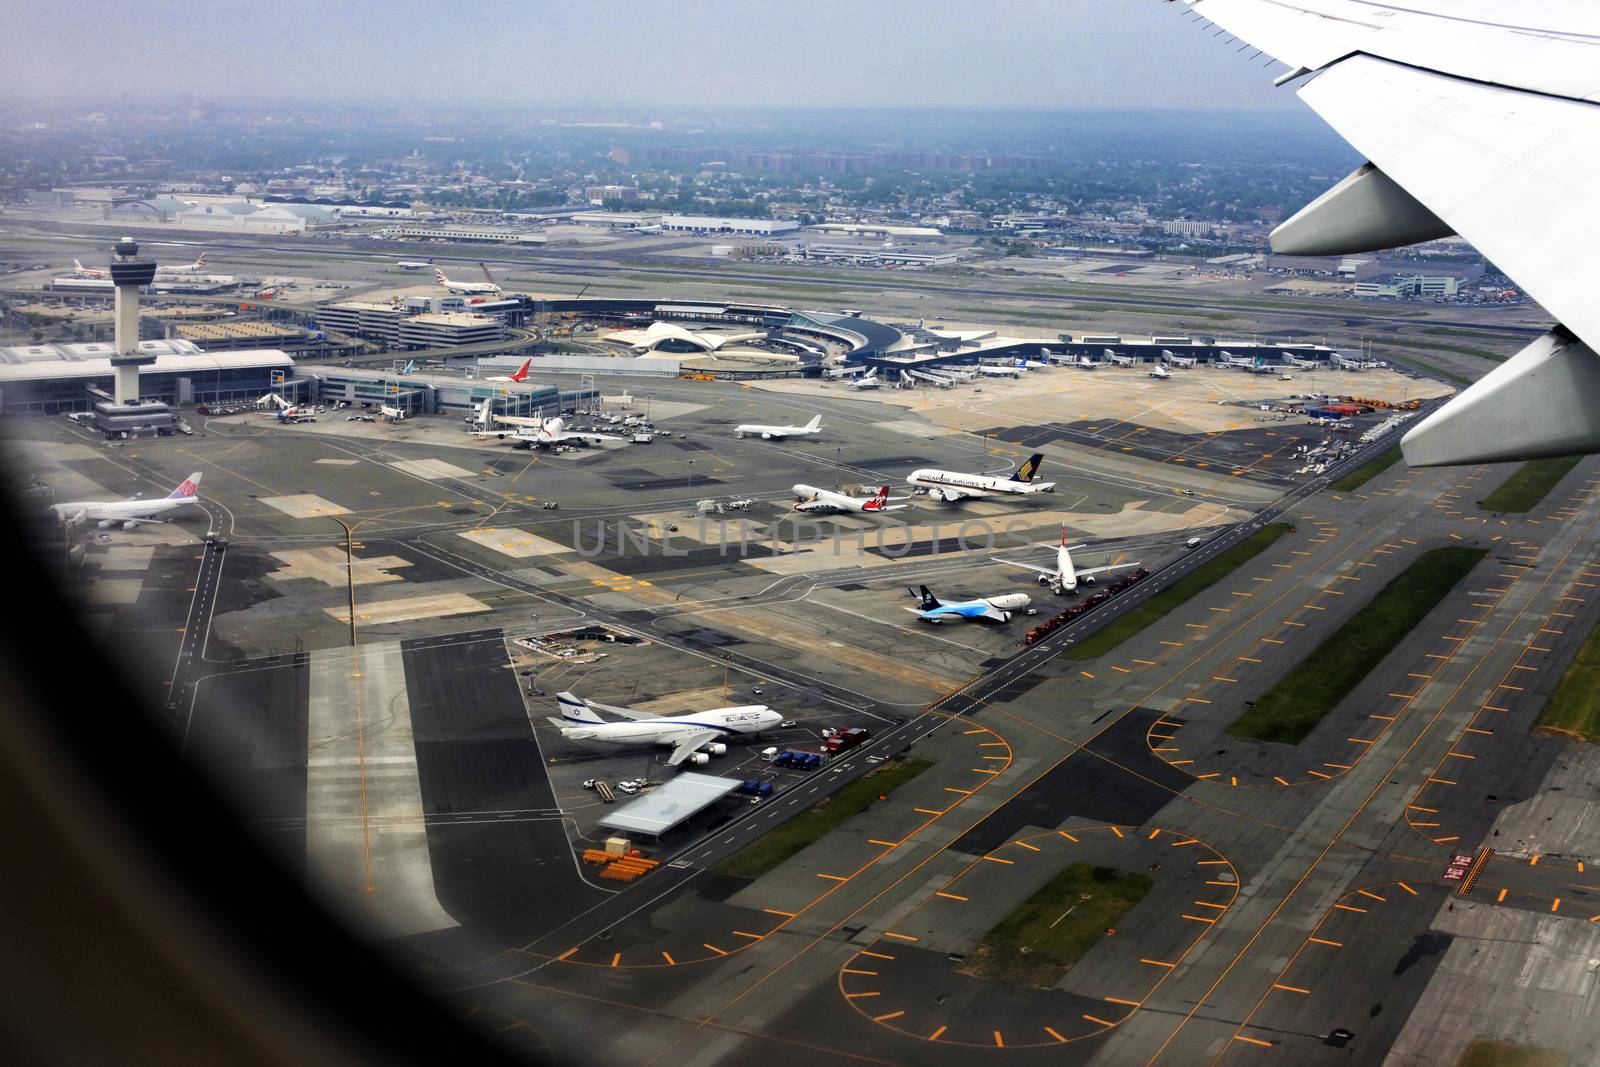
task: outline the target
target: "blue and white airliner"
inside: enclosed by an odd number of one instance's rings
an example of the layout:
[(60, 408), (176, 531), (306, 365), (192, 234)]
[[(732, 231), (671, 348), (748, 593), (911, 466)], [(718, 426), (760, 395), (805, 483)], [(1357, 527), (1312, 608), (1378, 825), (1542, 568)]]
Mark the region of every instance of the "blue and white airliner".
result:
[[(546, 717), (568, 740), (627, 745), (671, 745), (673, 750), (665, 762), (673, 767), (686, 761), (703, 766), (711, 757), (726, 754), (726, 738), (760, 733), (779, 724), (783, 716), (766, 705), (737, 706), (675, 716), (660, 716), (647, 712), (585, 701), (568, 691), (556, 694), (562, 717)], [(620, 716), (623, 721), (609, 721), (600, 712)]]
[(907, 608), (928, 624), (939, 625), (946, 621), (987, 621), (999, 623), (1007, 623), (1015, 612), (1030, 607), (1031, 599), (1027, 593), (1016, 593), (949, 603), (942, 602), (930, 592), (926, 585), (921, 585), (920, 590), (920, 608)]

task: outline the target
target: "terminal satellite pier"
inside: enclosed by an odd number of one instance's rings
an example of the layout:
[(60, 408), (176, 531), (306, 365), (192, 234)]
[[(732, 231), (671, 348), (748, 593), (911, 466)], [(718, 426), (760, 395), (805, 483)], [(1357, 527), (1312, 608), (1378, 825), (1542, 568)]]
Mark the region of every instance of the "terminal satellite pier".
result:
[(115, 402), (119, 405), (135, 404), (139, 399), (139, 368), (155, 363), (156, 355), (140, 351), (139, 306), (139, 288), (153, 283), (157, 268), (154, 260), (138, 257), (138, 245), (129, 237), (123, 237), (115, 246), (115, 256), (109, 267), (115, 290), (115, 352), (110, 359), (114, 374)]

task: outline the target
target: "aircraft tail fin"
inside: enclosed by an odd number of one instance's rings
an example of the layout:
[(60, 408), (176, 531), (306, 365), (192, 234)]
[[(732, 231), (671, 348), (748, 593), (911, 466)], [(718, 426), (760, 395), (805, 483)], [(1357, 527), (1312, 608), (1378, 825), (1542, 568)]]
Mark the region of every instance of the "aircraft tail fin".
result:
[(528, 377), (531, 365), (531, 359), (527, 359), (518, 370), (509, 376), (510, 380), (520, 383)]
[(937, 598), (929, 589), (925, 584), (918, 587), (918, 593), (919, 597), (922, 610), (932, 610), (941, 606), (941, 602)]
[(605, 722), (586, 702), (569, 692), (559, 692), (557, 697), (562, 719), (570, 723), (575, 722), (594, 724), (601, 724)]
[(202, 268), (205, 264), (206, 252), (201, 252), (198, 257), (195, 265)]
[(888, 499), (889, 485), (884, 485), (878, 490), (876, 494), (863, 505), (864, 510), (884, 510)]
[(188, 476), (182, 483), (168, 495), (167, 499), (192, 499), (198, 497), (198, 491), (202, 476), (202, 472), (197, 471)]
[(820, 415), (814, 415), (812, 419), (806, 424), (804, 428), (809, 431), (813, 431), (820, 428)]
[(1012, 476), (1011, 480), (1026, 483), (1032, 482), (1038, 473), (1044, 457), (1041, 453), (1035, 453), (1019, 466)]

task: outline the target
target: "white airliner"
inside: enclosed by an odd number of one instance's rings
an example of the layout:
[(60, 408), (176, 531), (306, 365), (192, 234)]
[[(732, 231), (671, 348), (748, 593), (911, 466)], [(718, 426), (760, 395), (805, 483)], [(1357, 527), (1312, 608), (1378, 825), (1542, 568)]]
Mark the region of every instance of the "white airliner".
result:
[(73, 261), (75, 272), (79, 275), (92, 278), (102, 278), (111, 276), (109, 270), (98, 269), (85, 267), (76, 257)]
[[(675, 766), (687, 761), (699, 766), (727, 752), (726, 739), (759, 733), (778, 724), (783, 716), (766, 705), (737, 706), (675, 716), (657, 716), (647, 712), (584, 701), (571, 693), (561, 692), (556, 695), (562, 717), (546, 717), (569, 740), (625, 745), (656, 745), (673, 746), (666, 764)], [(609, 721), (600, 715), (601, 711), (621, 717), (623, 721)]]
[(849, 383), (851, 388), (860, 389), (878, 389), (882, 384), (881, 380), (876, 377), (877, 371), (874, 369), (864, 376)]
[(982, 376), (997, 377), (1019, 378), (1023, 372), (1022, 368), (1015, 366), (979, 364), (976, 369)]
[(1593, 298), (1600, 271), (1600, 189), (1580, 177), (1600, 170), (1600, 107), (1596, 107), (1595, 46), (1600, 39), (1600, 5), (1570, 2), (1509, 3), (1484, 0), (1406, 0), (1405, 4), (1350, 0), (1185, 0), (1190, 12), (1281, 60), (1291, 69), (1280, 77), (1368, 161), (1271, 233), (1274, 253), (1339, 257), (1459, 235), (1523, 287), (1558, 324), (1409, 431), (1401, 442), (1407, 463), (1423, 466), (1491, 462), (1600, 451), (1600, 302)]
[(452, 293), (465, 294), (480, 294), (489, 295), (498, 294), (503, 291), (501, 287), (491, 282), (467, 282), (453, 281), (447, 278), (440, 269), (435, 267), (434, 271), (438, 283)]
[(818, 488), (801, 483), (792, 486), (797, 499), (793, 507), (794, 511), (817, 513), (835, 512), (842, 513), (880, 513), (905, 508), (904, 504), (889, 504), (888, 485), (880, 488), (876, 494), (870, 497), (855, 497), (844, 493)]
[(158, 274), (172, 275), (177, 274), (193, 274), (204, 273), (208, 269), (205, 264), (205, 253), (201, 253), (193, 263), (178, 265), (160, 265), (157, 269)]
[(1165, 365), (1157, 363), (1148, 373), (1148, 377), (1161, 380), (1166, 380), (1171, 378), (1171, 374)]
[(159, 524), (170, 520), (158, 517), (199, 503), (198, 490), (203, 473), (194, 472), (166, 497), (147, 500), (136, 497), (120, 501), (102, 502), (87, 501), (56, 504), (54, 509), (60, 522), (96, 522), (100, 528), (124, 527), (131, 528), (140, 524)]
[(820, 431), (820, 415), (813, 417), (805, 426), (779, 425), (744, 424), (736, 426), (735, 437), (742, 438), (747, 435), (758, 435), (764, 440), (782, 440), (789, 437), (814, 435)]
[(556, 417), (544, 421), (539, 425), (515, 425), (508, 429), (482, 429), (473, 431), (474, 436), (479, 437), (511, 440), (513, 444), (524, 448), (535, 447), (544, 448), (562, 444), (579, 444), (586, 445), (603, 441), (627, 441), (625, 437), (602, 433), (565, 431), (563, 418)]
[(1080, 584), (1095, 585), (1097, 575), (1109, 572), (1135, 568), (1141, 565), (1137, 562), (1076, 570), (1070, 555), (1071, 550), (1088, 547), (1084, 545), (1067, 546), (1066, 531), (1063, 527), (1054, 569), (1023, 562), (994, 557), (994, 562), (1037, 572), (1039, 585), (1049, 586), (1056, 595), (1075, 594)]
[(935, 498), (950, 502), (965, 498), (986, 496), (997, 493), (1011, 494), (1054, 493), (1055, 483), (1033, 481), (1043, 461), (1043, 454), (1034, 454), (1007, 477), (961, 473), (932, 469), (918, 469), (906, 479), (909, 485)]
[(934, 626), (950, 620), (965, 621), (987, 621), (999, 623), (1007, 623), (1016, 611), (1028, 608), (1031, 604), (1030, 596), (1022, 592), (949, 603), (941, 602), (931, 593), (925, 584), (911, 595), (919, 597), (921, 607), (905, 609), (918, 615), (921, 620)]
[(496, 382), (511, 382), (520, 383), (526, 380), (529, 375), (531, 364), (531, 358), (524, 362), (518, 370), (509, 375), (487, 377), (482, 380)]
[(395, 265), (400, 269), (406, 271), (417, 271), (429, 269), (434, 265), (429, 261), (397, 261)]

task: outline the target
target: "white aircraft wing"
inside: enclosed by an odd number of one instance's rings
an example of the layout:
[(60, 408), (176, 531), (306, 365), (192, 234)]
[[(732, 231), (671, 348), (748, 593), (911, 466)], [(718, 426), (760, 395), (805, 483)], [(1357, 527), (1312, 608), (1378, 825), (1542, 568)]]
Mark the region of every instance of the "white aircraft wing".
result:
[(812, 500), (803, 502), (797, 502), (794, 506), (794, 510), (805, 512), (830, 512), (840, 510), (837, 505), (822, 500)]
[(1300, 97), (1371, 161), (1274, 232), (1274, 249), (1289, 254), (1344, 254), (1402, 245), (1455, 232), (1472, 243), (1558, 320), (1559, 326), (1406, 434), (1407, 462), (1428, 466), (1600, 450), (1600, 303), (1592, 298), (1600, 279), (1600, 191), (1591, 178), (1600, 168), (1600, 6), (1580, 0), (1545, 0), (1534, 6), (1483, 0), (1183, 0), (1193, 12), (1313, 77), (1298, 90)]
[[(1035, 572), (1052, 576), (1058, 573), (1056, 569), (1044, 567), (1033, 564), (993, 557), (991, 561)], [(1088, 572), (1078, 571), (1076, 573), (1082, 574)]]
[(1008, 613), (990, 605), (986, 605), (985, 609), (979, 617), (991, 619), (997, 622), (1006, 622), (1009, 617)]
[(986, 491), (952, 486), (936, 486), (928, 489), (929, 495), (937, 497), (949, 502), (953, 502), (960, 499), (982, 497), (988, 495)]
[(600, 712), (616, 715), (629, 720), (638, 721), (655, 720), (657, 716), (650, 713), (622, 707), (608, 705), (592, 701), (584, 701), (590, 708)]
[(563, 431), (550, 439), (556, 443), (574, 440), (579, 440), (596, 442), (603, 441), (624, 441), (628, 438), (616, 435), (597, 433)]
[(717, 739), (719, 732), (711, 729), (703, 729), (684, 734), (678, 738), (672, 752), (666, 761), (669, 766), (679, 765), (698, 749), (708, 743)]
[(1111, 565), (1083, 569), (1075, 568), (1074, 574), (1080, 578), (1098, 574), (1139, 567), (1139, 562)]

